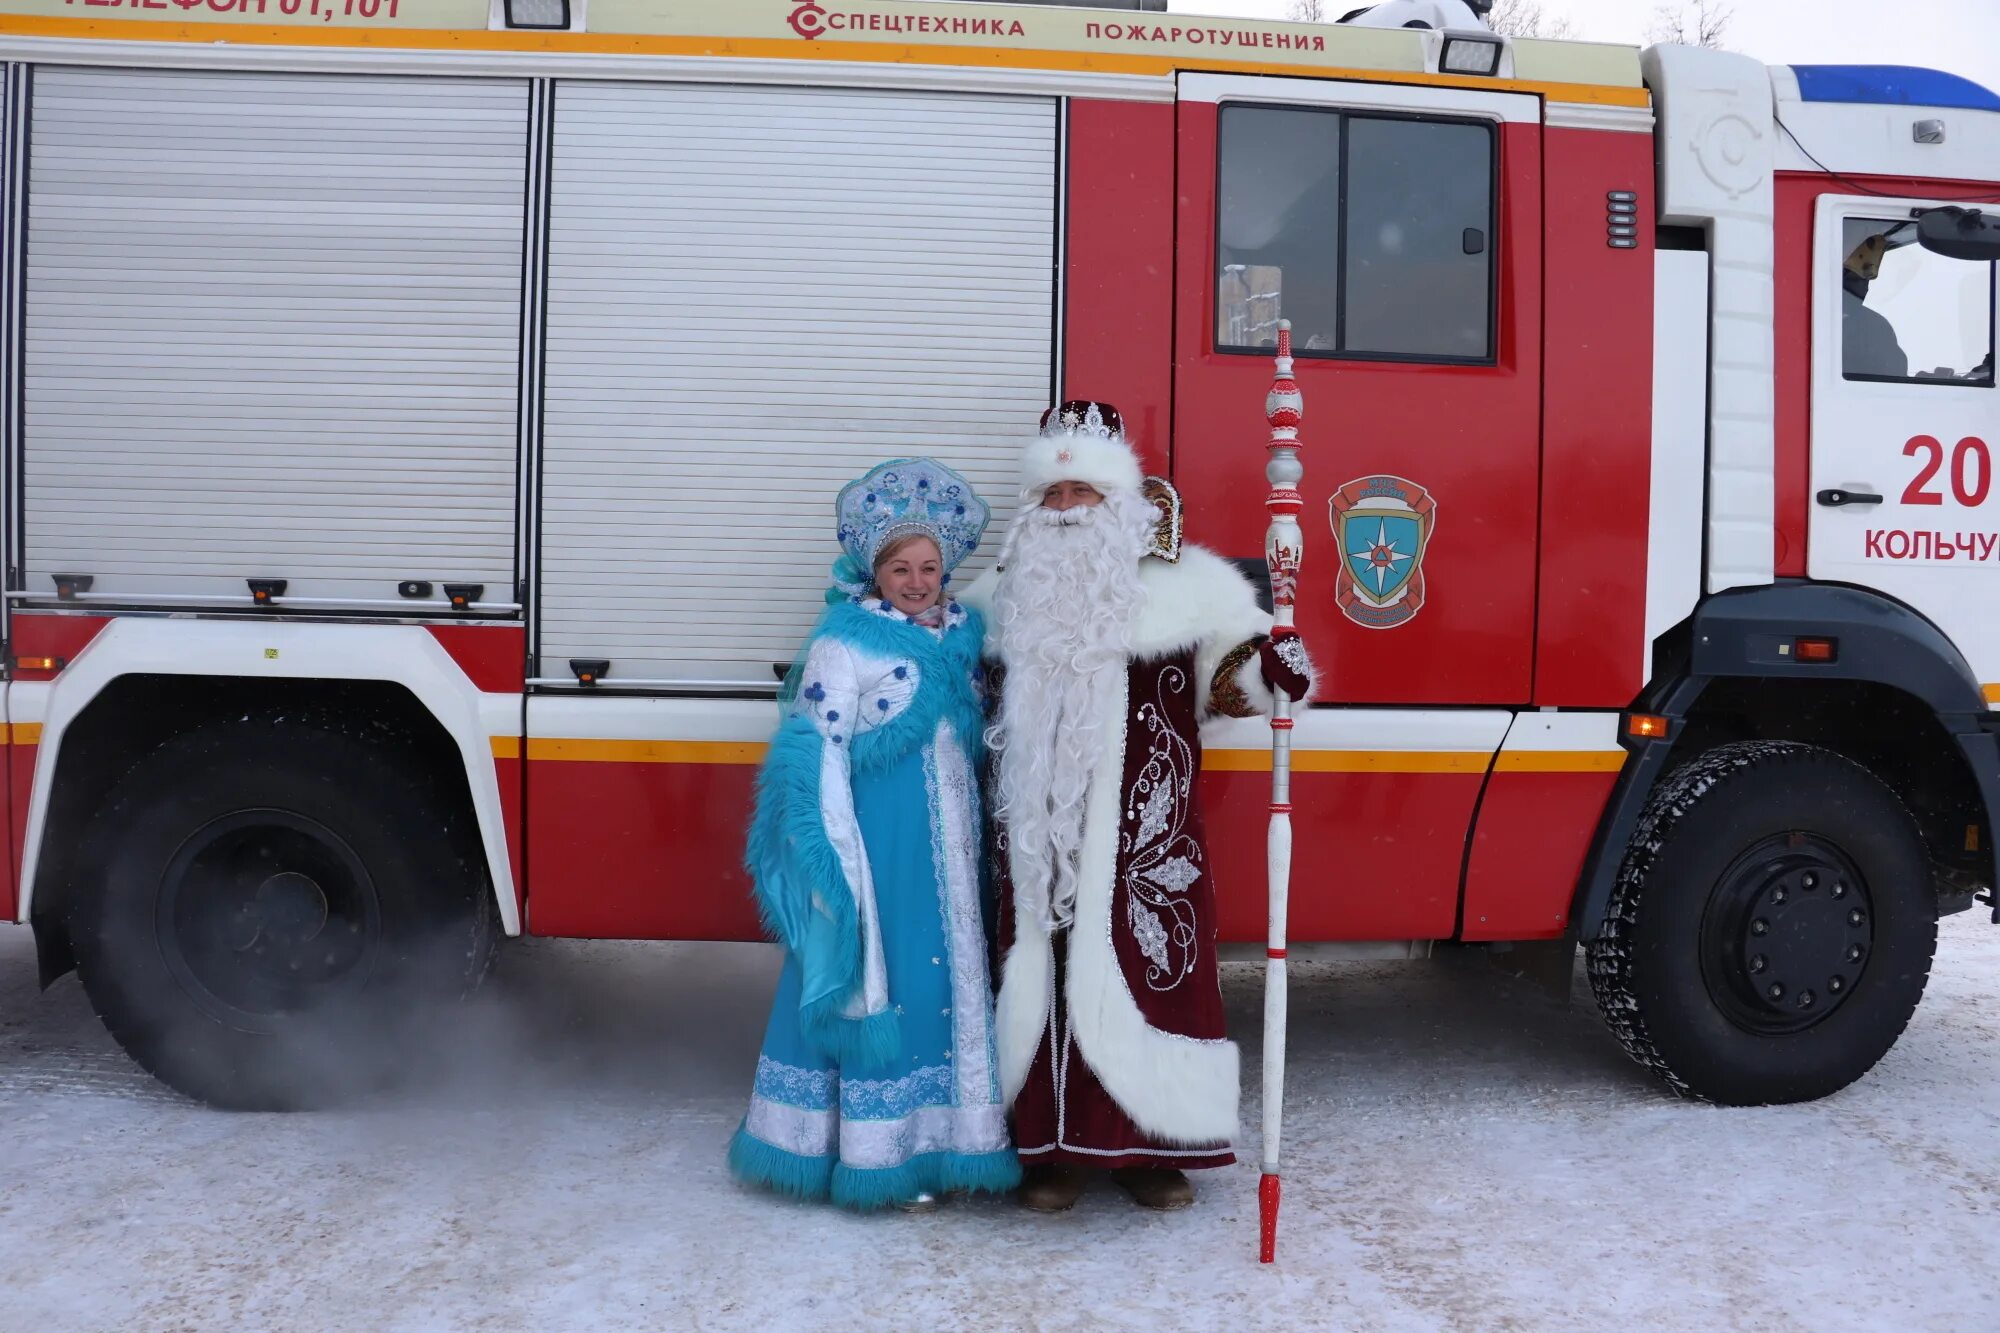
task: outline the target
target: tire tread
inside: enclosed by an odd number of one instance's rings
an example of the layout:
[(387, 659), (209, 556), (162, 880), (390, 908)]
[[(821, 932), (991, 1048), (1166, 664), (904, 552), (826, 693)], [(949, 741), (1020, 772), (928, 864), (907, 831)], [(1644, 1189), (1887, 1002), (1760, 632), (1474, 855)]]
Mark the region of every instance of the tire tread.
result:
[[(1846, 766), (1875, 785), (1908, 817), (1901, 799), (1859, 764), (1820, 747), (1792, 741), (1752, 741), (1727, 744), (1704, 752), (1671, 771), (1650, 798), (1636, 826), (1612, 889), (1600, 936), (1586, 945), (1586, 971), (1601, 1017), (1628, 1055), (1683, 1099), (1706, 1101), (1716, 1100), (1696, 1089), (1662, 1052), (1653, 1035), (1653, 1026), (1635, 987), (1633, 963), (1637, 937), (1644, 924), (1648, 890), (1664, 852), (1670, 849), (1679, 826), (1715, 789), (1751, 771), (1783, 766), (1830, 762)], [(1935, 950), (1935, 933), (1922, 963), (1926, 979)], [(1907, 1014), (1894, 1030), (1898, 1038), (1908, 1023)]]

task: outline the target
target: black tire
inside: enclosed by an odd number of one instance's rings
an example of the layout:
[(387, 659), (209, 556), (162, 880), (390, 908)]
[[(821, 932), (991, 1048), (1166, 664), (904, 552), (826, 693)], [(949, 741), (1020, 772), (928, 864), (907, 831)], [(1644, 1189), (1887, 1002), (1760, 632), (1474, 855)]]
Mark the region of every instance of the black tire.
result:
[(1600, 1011), (1629, 1054), (1682, 1095), (1730, 1105), (1789, 1103), (1827, 1096), (1866, 1074), (1899, 1038), (1922, 995), (1936, 946), (1937, 914), (1928, 858), (1915, 822), (1894, 792), (1858, 764), (1818, 747), (1786, 742), (1747, 742), (1708, 750), (1671, 773), (1648, 802), (1615, 883), (1602, 936), (1587, 948), (1588, 972)]
[(468, 995), (489, 970), (499, 934), (493, 895), (472, 816), (452, 775), (428, 775), (401, 751), (323, 726), (256, 717), (190, 732), (151, 752), (119, 782), (88, 828), (70, 923), (81, 980), (101, 1020), (130, 1055), (164, 1082), (207, 1103), (237, 1109), (295, 1109), (327, 1105), (379, 1087), (404, 1067), (415, 1047), (407, 1040), (438, 1014), (436, 1003)]

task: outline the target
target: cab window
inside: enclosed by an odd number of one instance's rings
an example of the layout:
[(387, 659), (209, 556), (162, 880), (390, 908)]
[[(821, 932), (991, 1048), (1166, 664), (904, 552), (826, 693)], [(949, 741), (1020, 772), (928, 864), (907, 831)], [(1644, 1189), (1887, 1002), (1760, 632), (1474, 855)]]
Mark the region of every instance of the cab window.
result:
[(1221, 109), (1219, 133), (1216, 349), (1259, 352), (1275, 345), (1278, 319), (1291, 319), (1297, 355), (1481, 363), (1492, 360), (1496, 138), (1490, 124), (1303, 108), (1227, 105)]
[(1908, 218), (1846, 218), (1838, 265), (1841, 288), (1841, 352), (1843, 377), (1850, 380), (1994, 386), (1994, 264), (1944, 257), (1916, 244), (1916, 222)]

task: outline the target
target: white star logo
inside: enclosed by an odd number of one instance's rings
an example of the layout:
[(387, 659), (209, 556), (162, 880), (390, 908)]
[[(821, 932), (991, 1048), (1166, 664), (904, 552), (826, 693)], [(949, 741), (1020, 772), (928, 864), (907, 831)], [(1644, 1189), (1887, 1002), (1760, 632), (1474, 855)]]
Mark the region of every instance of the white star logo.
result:
[(1378, 532), (1373, 539), (1362, 538), (1362, 544), (1350, 550), (1350, 558), (1367, 563), (1366, 573), (1372, 575), (1377, 586), (1376, 593), (1382, 596), (1390, 576), (1397, 572), (1397, 566), (1411, 559), (1410, 553), (1404, 553), (1388, 536), (1385, 520), (1378, 523)]

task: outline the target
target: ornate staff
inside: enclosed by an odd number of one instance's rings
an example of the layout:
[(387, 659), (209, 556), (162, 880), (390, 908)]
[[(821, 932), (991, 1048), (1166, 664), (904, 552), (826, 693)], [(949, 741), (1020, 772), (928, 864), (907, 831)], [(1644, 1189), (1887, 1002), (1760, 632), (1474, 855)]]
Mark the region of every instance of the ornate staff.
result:
[[(1291, 702), (1282, 690), (1276, 690), (1272, 718), (1272, 794), (1268, 835), (1269, 911), (1263, 1064), (1263, 1172), (1259, 1185), (1261, 1262), (1272, 1263), (1275, 1257), (1280, 1191), (1279, 1163), (1284, 1084), (1287, 1007), (1287, 919), (1292, 840), (1290, 814)], [(1265, 545), (1272, 589), (1274, 641), (1294, 634), (1294, 608), (1297, 576), (1303, 554), (1303, 537), (1298, 518), (1302, 508), (1298, 429), (1303, 413), (1302, 395), (1293, 377), (1290, 321), (1280, 320), (1274, 383), (1267, 396), (1266, 409), (1271, 434), (1266, 474), (1270, 489), (1265, 503), (1271, 516)]]

